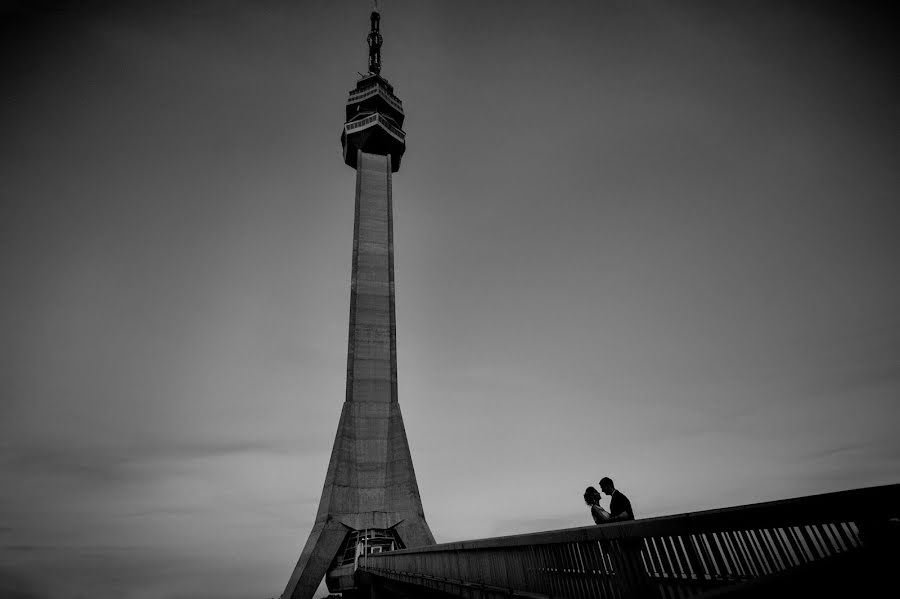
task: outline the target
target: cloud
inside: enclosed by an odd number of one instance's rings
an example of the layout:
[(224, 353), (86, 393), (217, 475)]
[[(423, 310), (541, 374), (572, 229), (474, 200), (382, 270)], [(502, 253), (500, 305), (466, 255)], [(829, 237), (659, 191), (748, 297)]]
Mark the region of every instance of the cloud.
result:
[(24, 477), (48, 476), (72, 480), (84, 485), (93, 484), (108, 485), (146, 476), (148, 472), (147, 466), (164, 462), (175, 463), (211, 458), (224, 458), (235, 455), (258, 455), (275, 454), (285, 456), (299, 456), (305, 448), (302, 443), (295, 444), (288, 440), (264, 442), (213, 440), (209, 442), (185, 440), (174, 440), (167, 443), (141, 443), (117, 445), (91, 445), (89, 440), (79, 445), (64, 443), (55, 444), (44, 442), (37, 446), (36, 442), (8, 444), (0, 461), (7, 472), (14, 472)]

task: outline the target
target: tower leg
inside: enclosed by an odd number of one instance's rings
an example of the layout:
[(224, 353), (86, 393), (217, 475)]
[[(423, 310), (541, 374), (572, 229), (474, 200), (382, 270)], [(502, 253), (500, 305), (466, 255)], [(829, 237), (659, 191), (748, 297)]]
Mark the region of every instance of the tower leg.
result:
[(324, 577), (331, 562), (337, 553), (347, 533), (347, 528), (333, 519), (326, 522), (316, 522), (311, 532), (281, 599), (312, 599), (314, 594)]

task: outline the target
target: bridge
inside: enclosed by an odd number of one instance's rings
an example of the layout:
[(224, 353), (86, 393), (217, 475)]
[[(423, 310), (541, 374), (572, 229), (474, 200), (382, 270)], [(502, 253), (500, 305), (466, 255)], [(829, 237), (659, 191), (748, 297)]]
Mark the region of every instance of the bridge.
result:
[(900, 484), (896, 484), (736, 507), (603, 525), (435, 545), (375, 553), (362, 548), (355, 569), (357, 596), (381, 599), (416, 597), (487, 599), (516, 597), (531, 599), (568, 598), (812, 596), (818, 592), (830, 597), (845, 593), (881, 594), (896, 586), (900, 536)]

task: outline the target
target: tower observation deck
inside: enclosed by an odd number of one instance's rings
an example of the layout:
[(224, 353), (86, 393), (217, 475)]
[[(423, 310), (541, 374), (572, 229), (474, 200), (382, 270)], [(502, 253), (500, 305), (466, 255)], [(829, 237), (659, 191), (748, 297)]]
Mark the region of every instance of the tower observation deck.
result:
[(341, 140), (345, 163), (356, 170), (355, 214), (349, 322), (346, 393), (315, 522), (281, 599), (311, 599), (324, 576), (329, 590), (351, 597), (356, 589), (355, 571), (361, 557), (388, 550), (421, 547), (436, 542), (425, 519), (397, 395), (397, 364), (391, 176), (398, 171), (405, 148), (404, 115), (402, 104), (388, 81), (381, 76), (381, 49), (380, 14), (376, 8), (370, 15), (369, 69), (349, 94)]
[(402, 128), (404, 117), (402, 102), (393, 92), (393, 86), (380, 75), (382, 37), (380, 33), (380, 15), (376, 8), (371, 14), (371, 30), (367, 39), (369, 47), (369, 72), (358, 81), (355, 89), (351, 90), (346, 106), (346, 120), (341, 136), (345, 163), (356, 169), (359, 151), (371, 154), (390, 156), (391, 172), (397, 172), (405, 149), (405, 133)]

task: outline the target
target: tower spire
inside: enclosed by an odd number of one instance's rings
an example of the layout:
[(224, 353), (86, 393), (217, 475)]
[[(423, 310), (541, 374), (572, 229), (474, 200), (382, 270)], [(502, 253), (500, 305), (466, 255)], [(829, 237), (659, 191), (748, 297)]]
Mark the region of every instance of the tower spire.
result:
[(369, 48), (369, 64), (368, 69), (369, 73), (379, 75), (381, 68), (381, 47), (383, 39), (380, 33), (380, 14), (376, 0), (375, 1), (374, 8), (370, 15), (371, 29), (367, 37), (367, 41)]

